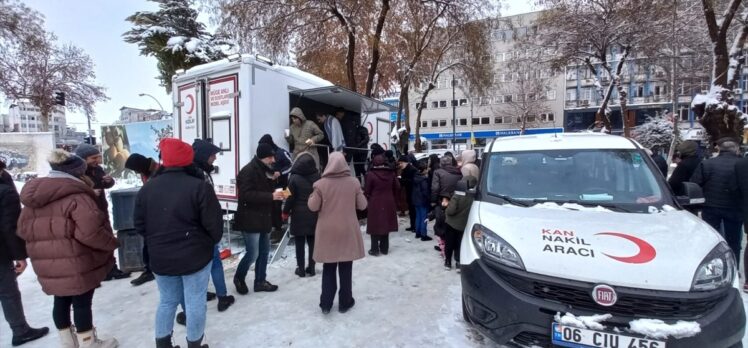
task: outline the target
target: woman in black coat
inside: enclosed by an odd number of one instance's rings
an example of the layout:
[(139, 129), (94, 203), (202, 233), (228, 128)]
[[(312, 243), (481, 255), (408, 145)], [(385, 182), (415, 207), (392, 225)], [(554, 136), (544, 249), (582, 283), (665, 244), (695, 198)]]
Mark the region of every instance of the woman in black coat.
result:
[[(283, 207), (283, 211), (284, 215), (290, 215), (290, 231), (293, 236), (296, 250), (297, 267), (295, 274), (301, 277), (308, 275), (312, 276), (315, 275), (315, 264), (312, 256), (314, 248), (314, 235), (317, 222), (317, 213), (310, 211), (307, 204), (308, 199), (313, 190), (313, 185), (320, 177), (314, 158), (311, 154), (304, 152), (299, 154), (291, 169), (288, 187), (290, 194)], [(308, 267), (304, 268), (305, 262), (305, 252), (304, 247), (305, 241), (309, 249), (308, 260)]]

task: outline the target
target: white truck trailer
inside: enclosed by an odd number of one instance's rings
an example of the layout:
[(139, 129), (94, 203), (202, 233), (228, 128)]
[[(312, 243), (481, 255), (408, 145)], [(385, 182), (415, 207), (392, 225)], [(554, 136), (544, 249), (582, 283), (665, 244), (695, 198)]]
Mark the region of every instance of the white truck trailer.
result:
[[(225, 210), (235, 211), (237, 202), (236, 174), (253, 158), (260, 136), (270, 134), (278, 146), (289, 149), (284, 137), (285, 129), (289, 129), (289, 111), (294, 107), (300, 107), (308, 119), (314, 120), (315, 111), (333, 115), (335, 108), (345, 108), (346, 114), (342, 126), (346, 135), (352, 132), (351, 128), (361, 124), (369, 129), (371, 142), (386, 142), (390, 120), (376, 116), (392, 110), (389, 105), (333, 84), (326, 80), (292, 67), (276, 65), (264, 58), (245, 55), (236, 55), (226, 59), (194, 67), (186, 71), (178, 71), (173, 78), (173, 96), (175, 121), (175, 136), (190, 144), (196, 139), (209, 139), (222, 150), (214, 164), (218, 169), (213, 175), (215, 190)], [(384, 136), (377, 134), (386, 129)]]

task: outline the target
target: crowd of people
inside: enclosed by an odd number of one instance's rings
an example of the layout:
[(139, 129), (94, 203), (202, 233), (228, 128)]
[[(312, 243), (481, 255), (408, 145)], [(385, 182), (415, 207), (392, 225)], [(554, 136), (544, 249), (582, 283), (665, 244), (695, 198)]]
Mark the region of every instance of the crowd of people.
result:
[[(475, 150), (466, 150), (457, 155), (448, 152), (418, 160), (412, 152), (398, 157), (374, 143), (364, 159), (368, 166), (351, 171), (352, 154), (347, 152), (339, 121), (343, 115), (317, 117), (324, 131), (295, 107), (290, 113), (286, 138), (290, 152), (277, 145), (268, 133), (259, 140), (252, 160), (241, 168), (236, 178), (238, 201), (232, 226), (243, 236), (245, 251), (231, 280), (238, 295), (250, 293), (246, 278), (254, 264), (253, 292), (275, 292), (279, 287), (268, 280), (267, 268), (271, 245), (271, 233), (286, 224), (294, 240), (297, 266), (293, 272), (300, 277), (315, 277), (317, 263), (323, 263), (319, 306), (323, 315), (331, 312), (337, 292), (338, 312), (345, 313), (356, 305), (352, 288), (353, 262), (366, 256), (360, 218), (366, 218), (365, 231), (371, 240), (368, 255), (375, 257), (390, 255), (389, 234), (400, 230), (398, 215), (408, 214), (409, 230), (419, 241), (432, 241), (427, 224), (431, 221), (445, 270), (460, 269), (460, 244), (474, 197), (468, 193), (479, 182), (480, 166)], [(92, 316), (93, 295), (102, 281), (131, 277), (117, 268), (114, 252), (118, 245), (110, 224), (105, 193), (115, 182), (101, 167), (102, 155), (95, 146), (80, 145), (74, 153), (55, 149), (48, 158), (51, 170), (48, 176), (29, 181), (19, 194), (0, 161), (0, 302), (13, 334), (12, 345), (19, 345), (47, 335), (49, 328), (33, 328), (26, 322), (16, 279), (25, 269), (29, 257), (44, 293), (54, 297), (52, 316), (62, 347), (118, 347), (117, 339), (99, 339)], [(136, 231), (144, 237), (143, 260), (146, 269), (131, 282), (134, 287), (155, 280), (159, 293), (154, 332), (156, 348), (174, 348), (173, 322), (186, 326), (187, 348), (208, 348), (204, 338), (207, 302), (216, 299), (219, 313), (234, 305), (235, 298), (229, 294), (219, 247), (224, 232), (223, 214), (213, 187), (213, 164), (221, 150), (209, 141), (198, 139), (192, 145), (170, 137), (159, 142), (159, 161), (133, 153), (124, 165), (141, 176), (143, 184), (137, 195), (133, 217)], [(678, 146), (679, 162), (668, 181), (677, 195), (685, 195), (687, 181), (700, 185), (707, 199), (700, 212), (692, 209), (724, 236), (736, 256), (740, 254), (742, 221), (748, 221), (748, 160), (738, 156), (739, 144), (733, 139), (721, 139), (717, 142), (718, 156), (701, 161), (695, 143), (687, 141)], [(324, 166), (320, 161), (319, 145), (325, 139), (332, 145)], [(207, 290), (211, 279), (216, 293)]]

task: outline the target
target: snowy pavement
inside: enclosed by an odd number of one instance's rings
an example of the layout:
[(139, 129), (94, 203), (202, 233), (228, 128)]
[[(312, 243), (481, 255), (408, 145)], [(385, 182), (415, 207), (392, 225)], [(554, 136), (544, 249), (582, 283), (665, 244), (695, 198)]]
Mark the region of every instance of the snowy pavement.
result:
[[(420, 347), (432, 346), (447, 347), (470, 347), (493, 346), (491, 342), (462, 322), (459, 272), (444, 270), (438, 252), (432, 247), (436, 243), (414, 240), (411, 232), (392, 233), (390, 251), (388, 256), (368, 257), (353, 263), (353, 292), (357, 305), (345, 315), (337, 312), (337, 302), (329, 315), (323, 315), (318, 306), (321, 287), (321, 265), (317, 265), (317, 276), (301, 278), (294, 275), (295, 259), (292, 246), (286, 249), (287, 258), (268, 266), (268, 280), (280, 286), (276, 293), (250, 293), (245, 296), (237, 295), (231, 282), (236, 260), (229, 261), (226, 271), (229, 290), (238, 301), (225, 312), (218, 313), (215, 300), (208, 303), (207, 341), (211, 347)], [(155, 281), (135, 288), (126, 280), (105, 281), (94, 297), (94, 322), (101, 336), (118, 338), (121, 347), (153, 347), (153, 324), (158, 297)], [(43, 294), (30, 267), (19, 279), (27, 316), (31, 325), (54, 327), (51, 319), (52, 297)], [(55, 332), (44, 338), (23, 346), (30, 348), (44, 348), (57, 346), (57, 336)], [(175, 324), (176, 343), (185, 348), (185, 329)], [(0, 348), (9, 345), (9, 337), (3, 334), (0, 338)], [(0, 323), (2, 332), (8, 332), (5, 323)], [(368, 249), (369, 240), (365, 238)]]
[[(235, 294), (231, 281), (238, 259), (225, 260), (229, 291), (238, 301), (225, 312), (217, 313), (215, 300), (208, 303), (207, 343), (213, 348), (228, 347), (422, 347), (497, 347), (491, 341), (462, 321), (459, 272), (444, 270), (438, 252), (433, 249), (434, 242), (415, 241), (411, 232), (400, 231), (392, 234), (389, 256), (369, 257), (353, 263), (353, 291), (357, 306), (344, 315), (337, 312), (337, 301), (329, 316), (322, 315), (318, 306), (321, 283), (321, 265), (317, 265), (317, 277), (299, 278), (294, 274), (295, 260), (292, 245), (285, 250), (286, 257), (268, 267), (268, 280), (280, 286), (276, 293), (253, 293), (243, 296)], [(121, 347), (153, 347), (153, 324), (158, 297), (155, 281), (136, 288), (128, 284), (130, 279), (103, 282), (94, 297), (94, 322), (101, 336), (118, 338)], [(32, 326), (54, 326), (51, 319), (52, 297), (43, 294), (30, 267), (19, 279), (27, 317)], [(29, 348), (47, 348), (57, 346), (57, 336), (55, 330), (47, 337), (25, 345)], [(6, 323), (0, 323), (0, 347), (10, 347)], [(186, 347), (184, 327), (175, 324), (176, 343)]]

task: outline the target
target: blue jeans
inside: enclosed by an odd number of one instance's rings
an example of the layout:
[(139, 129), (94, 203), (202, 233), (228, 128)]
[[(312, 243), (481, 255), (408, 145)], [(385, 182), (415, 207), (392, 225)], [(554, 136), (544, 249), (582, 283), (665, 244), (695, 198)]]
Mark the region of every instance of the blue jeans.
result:
[(728, 245), (732, 250), (737, 262), (739, 263), (740, 252), (741, 248), (742, 236), (741, 230), (743, 222), (743, 218), (741, 212), (738, 210), (733, 210), (710, 207), (704, 207), (702, 210), (702, 219), (720, 233), (726, 241)]
[(224, 269), (222, 263), (220, 256), (220, 251), (217, 243), (214, 247), (214, 252), (211, 269), (210, 271), (213, 284), (216, 291), (217, 296), (222, 297), (227, 296), (227, 289), (225, 281)]
[(244, 231), (243, 234), (245, 244), (246, 252), (242, 258), (238, 266), (235, 274), (235, 278), (244, 281), (251, 265), (256, 262), (255, 269), (255, 279), (254, 284), (258, 285), (266, 280), (266, 272), (270, 247), (269, 232), (250, 232)]
[(427, 206), (416, 206), (416, 223), (415, 227), (416, 237), (422, 237), (427, 236), (427, 221), (426, 223), (429, 207)]
[(207, 300), (206, 295), (212, 263), (208, 263), (204, 268), (192, 274), (180, 276), (166, 276), (155, 274), (160, 296), (160, 300), (156, 314), (155, 332), (156, 338), (162, 338), (172, 334), (177, 307), (184, 299), (187, 321), (187, 340), (193, 342), (203, 337), (206, 323)]

